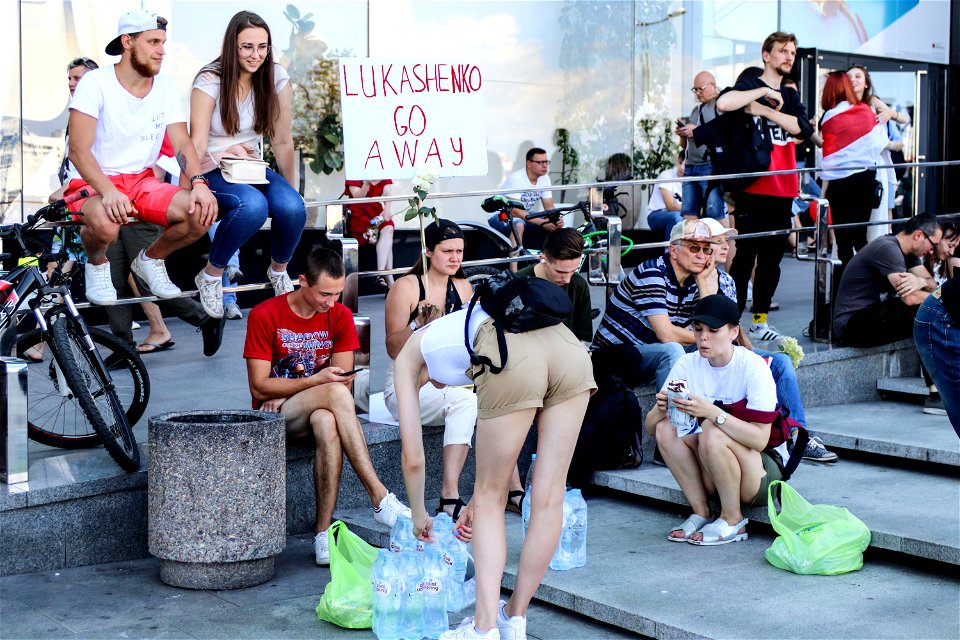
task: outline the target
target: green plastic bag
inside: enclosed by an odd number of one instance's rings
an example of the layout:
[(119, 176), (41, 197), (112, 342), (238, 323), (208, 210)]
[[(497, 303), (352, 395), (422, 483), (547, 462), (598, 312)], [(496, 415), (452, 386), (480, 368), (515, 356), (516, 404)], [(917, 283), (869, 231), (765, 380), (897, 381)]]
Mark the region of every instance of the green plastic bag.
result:
[(345, 628), (356, 629), (368, 629), (372, 627), (373, 604), (371, 584), (372, 578), (371, 569), (379, 551), (348, 530), (346, 524), (338, 520), (329, 527), (330, 574), (332, 578), (327, 585), (316, 608), (318, 618)]
[[(773, 481), (768, 488), (768, 515), (773, 528), (779, 535), (764, 554), (768, 562), (778, 568), (800, 574), (837, 575), (861, 569), (863, 565), (863, 552), (869, 545), (872, 536), (868, 527), (845, 508), (828, 505), (814, 505), (805, 500), (797, 491), (783, 481)], [(775, 486), (780, 486), (781, 513), (777, 514), (773, 491)]]

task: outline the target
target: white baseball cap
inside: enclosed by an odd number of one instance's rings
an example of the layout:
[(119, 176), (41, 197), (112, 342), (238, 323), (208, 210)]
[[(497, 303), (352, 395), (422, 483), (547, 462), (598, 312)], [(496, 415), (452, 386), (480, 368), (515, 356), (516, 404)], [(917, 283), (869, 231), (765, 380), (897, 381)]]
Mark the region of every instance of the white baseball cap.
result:
[(705, 223), (710, 230), (710, 236), (714, 238), (725, 235), (729, 238), (736, 236), (738, 232), (735, 228), (729, 228), (722, 225), (715, 219), (707, 217), (700, 219), (700, 222)]
[(118, 35), (105, 48), (105, 52), (109, 55), (122, 55), (123, 49), (121, 42), (121, 36), (159, 29), (166, 31), (168, 21), (153, 11), (138, 9), (127, 12), (120, 17), (118, 25)]

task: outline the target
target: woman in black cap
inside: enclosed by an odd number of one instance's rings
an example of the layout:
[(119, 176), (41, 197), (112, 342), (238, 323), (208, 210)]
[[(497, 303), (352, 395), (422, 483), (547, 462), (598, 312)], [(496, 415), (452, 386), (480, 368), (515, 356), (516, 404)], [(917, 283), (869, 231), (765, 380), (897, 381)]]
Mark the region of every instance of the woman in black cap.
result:
[[(766, 503), (768, 483), (781, 477), (781, 469), (775, 458), (765, 451), (770, 438), (770, 428), (777, 414), (776, 388), (770, 369), (762, 358), (738, 343), (740, 331), (738, 304), (723, 295), (705, 296), (697, 303), (692, 320), (697, 352), (685, 354), (674, 366), (656, 397), (656, 406), (648, 415), (646, 422), (648, 432), (655, 436), (664, 460), (693, 508), (693, 514), (679, 527), (669, 532), (667, 540), (708, 546), (746, 540), (747, 519), (742, 516), (741, 503), (759, 507)], [(751, 421), (728, 414), (716, 401), (729, 405), (744, 401)], [(721, 505), (719, 517), (710, 523), (709, 497), (717, 494)], [(668, 390), (675, 391), (686, 391), (686, 398), (674, 397), (669, 401), (677, 411), (668, 412)]]
[[(394, 360), (415, 330), (442, 316), (458, 310), (472, 297), (472, 288), (461, 267), (464, 249), (464, 236), (460, 226), (448, 220), (440, 219), (426, 226), (424, 232), (426, 252), (406, 274), (398, 279), (387, 295), (385, 313), (386, 350), (391, 360), (386, 378), (384, 401), (392, 416), (398, 419), (399, 411), (394, 385)], [(438, 389), (428, 383), (420, 387), (421, 422), (426, 425), (444, 425), (443, 472), (440, 502), (436, 511), (445, 510), (456, 519), (464, 505), (460, 498), (459, 480), (470, 446), (477, 418), (477, 403), (475, 394), (469, 389), (454, 387)], [(424, 275), (424, 259), (427, 267)]]

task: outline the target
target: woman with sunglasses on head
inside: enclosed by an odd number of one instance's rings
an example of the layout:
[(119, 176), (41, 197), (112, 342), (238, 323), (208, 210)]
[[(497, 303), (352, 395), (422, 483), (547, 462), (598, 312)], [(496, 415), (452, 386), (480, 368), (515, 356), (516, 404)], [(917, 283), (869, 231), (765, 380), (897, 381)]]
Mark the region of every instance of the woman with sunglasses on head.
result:
[[(286, 269), (301, 236), (306, 220), (304, 200), (292, 186), (296, 176), (292, 130), (292, 89), (287, 71), (273, 60), (270, 29), (261, 17), (249, 11), (240, 11), (230, 20), (225, 33), (220, 56), (200, 70), (194, 81), (191, 97), (191, 138), (203, 163), (204, 174), (216, 196), (223, 215), (213, 237), (207, 265), (195, 278), (203, 306), (209, 315), (218, 318), (224, 314), (222, 287), (223, 273), (234, 253), (271, 218), (271, 266), (266, 273), (276, 295), (294, 290)], [(244, 184), (227, 181), (218, 166), (224, 156), (263, 160), (262, 136), (269, 138), (280, 173), (267, 168), (264, 182), (255, 184)]]

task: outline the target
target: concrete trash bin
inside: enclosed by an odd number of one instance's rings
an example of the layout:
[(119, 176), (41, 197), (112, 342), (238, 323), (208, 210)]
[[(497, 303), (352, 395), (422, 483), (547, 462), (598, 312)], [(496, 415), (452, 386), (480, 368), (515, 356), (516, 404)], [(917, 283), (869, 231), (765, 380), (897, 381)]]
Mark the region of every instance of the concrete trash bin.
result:
[(257, 411), (201, 410), (160, 414), (149, 419), (148, 516), (149, 553), (161, 559), (160, 579), (171, 586), (196, 589), (231, 589), (253, 586), (271, 579), (274, 573), (274, 556), (285, 548), (285, 424), (280, 414)]

